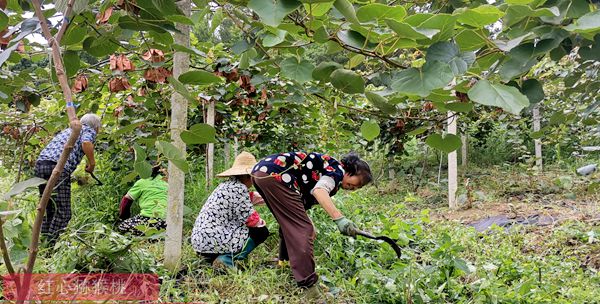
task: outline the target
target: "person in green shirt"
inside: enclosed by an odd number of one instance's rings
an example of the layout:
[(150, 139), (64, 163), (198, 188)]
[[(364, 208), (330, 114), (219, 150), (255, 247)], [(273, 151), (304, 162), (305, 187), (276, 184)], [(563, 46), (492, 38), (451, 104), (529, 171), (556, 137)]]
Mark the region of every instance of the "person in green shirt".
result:
[[(167, 203), (168, 185), (166, 176), (161, 175), (163, 169), (159, 166), (155, 166), (150, 178), (142, 179), (138, 180), (122, 199), (120, 204), (119, 213), (119, 217), (122, 221), (116, 228), (123, 233), (129, 233), (139, 236), (144, 235), (144, 231), (137, 228), (141, 225), (150, 228), (154, 228), (158, 230), (166, 229), (166, 224), (165, 219), (166, 215)], [(132, 217), (130, 209), (134, 201), (138, 202), (140, 209), (140, 213)]]

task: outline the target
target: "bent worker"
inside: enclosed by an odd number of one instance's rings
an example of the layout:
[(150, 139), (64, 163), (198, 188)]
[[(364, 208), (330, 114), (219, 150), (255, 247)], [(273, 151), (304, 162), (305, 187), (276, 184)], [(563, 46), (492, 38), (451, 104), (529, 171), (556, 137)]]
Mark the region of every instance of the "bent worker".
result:
[[(166, 222), (165, 222), (168, 197), (168, 189), (167, 176), (164, 169), (157, 165), (152, 168), (152, 172), (149, 178), (138, 180), (122, 199), (120, 204), (119, 213), (119, 217), (122, 221), (116, 228), (122, 233), (129, 233), (133, 235), (140, 236), (144, 235), (146, 229), (153, 228), (158, 230), (162, 230), (166, 229)], [(140, 209), (140, 213), (132, 217), (130, 209), (134, 201), (138, 202)]]
[(246, 259), (251, 251), (266, 240), (269, 234), (265, 221), (258, 214), (253, 205), (263, 200), (257, 193), (249, 191), (252, 181), (249, 173), (256, 162), (255, 156), (247, 152), (242, 152), (235, 159), (233, 166), (229, 169), (217, 175), (217, 177), (227, 177), (226, 181), (221, 182), (208, 198), (197, 218), (192, 232), (191, 241), (194, 250), (206, 260), (218, 268), (234, 268), (234, 261)]
[(313, 251), (313, 243), (315, 239), (315, 230), (311, 221), (306, 212), (312, 205), (319, 204), (329, 215), (334, 221), (342, 234), (355, 237), (357, 226), (344, 216), (336, 207), (331, 198), (339, 189), (352, 190), (358, 189), (371, 182), (372, 176), (369, 165), (353, 153), (347, 155), (339, 161), (325, 154), (315, 153), (290, 152), (271, 155), (263, 159), (253, 168), (252, 179), (255, 187), (262, 197), (280, 225), (280, 238), (279, 261), (289, 261), (295, 280), (300, 288), (305, 288), (304, 295), (308, 301), (318, 299), (323, 296), (317, 285), (318, 277), (315, 271), (315, 263)]
[[(80, 133), (67, 160), (64, 168), (58, 180), (46, 209), (41, 228), (41, 233), (47, 240), (49, 244), (53, 244), (64, 230), (67, 226), (71, 218), (71, 174), (77, 167), (85, 154), (87, 161), (85, 171), (89, 173), (93, 172), (95, 167), (94, 148), (94, 144), (98, 133), (101, 127), (101, 120), (96, 114), (84, 114), (80, 120), (82, 127)], [(34, 175), (38, 178), (49, 179), (72, 132), (71, 128), (67, 128), (56, 135), (41, 152), (35, 164)], [(39, 185), (40, 198), (41, 197), (47, 184)]]

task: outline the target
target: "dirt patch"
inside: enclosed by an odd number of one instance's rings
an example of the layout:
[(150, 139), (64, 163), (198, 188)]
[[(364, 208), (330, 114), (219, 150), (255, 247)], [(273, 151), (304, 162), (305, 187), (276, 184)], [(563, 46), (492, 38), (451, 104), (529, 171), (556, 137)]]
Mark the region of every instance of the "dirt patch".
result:
[(447, 208), (436, 210), (432, 213), (431, 217), (433, 221), (438, 221), (442, 220), (459, 222), (463, 224), (469, 224), (484, 219), (499, 216), (504, 216), (508, 219), (530, 218), (535, 216), (539, 216), (539, 222), (544, 225), (554, 225), (567, 220), (591, 220), (596, 218), (600, 218), (600, 205), (595, 201), (580, 201), (564, 199), (557, 199), (557, 197), (536, 195), (537, 196), (535, 200), (518, 197), (512, 197), (501, 203), (476, 204), (473, 208), (458, 210), (448, 210)]

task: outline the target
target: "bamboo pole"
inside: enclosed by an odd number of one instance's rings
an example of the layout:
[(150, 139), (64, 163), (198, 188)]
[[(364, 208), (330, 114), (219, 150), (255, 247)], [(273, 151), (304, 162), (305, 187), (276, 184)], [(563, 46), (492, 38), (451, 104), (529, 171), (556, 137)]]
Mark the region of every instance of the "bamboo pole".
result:
[[(453, 209), (457, 207), (456, 204), (457, 180), (457, 151), (454, 151), (448, 154), (448, 193), (449, 207)], [(457, 123), (457, 116), (454, 116), (454, 112), (448, 111), (448, 120), (447, 133), (456, 135)]]
[[(173, 162), (169, 161), (168, 174), (169, 174), (168, 181), (169, 185), (168, 196), (168, 202), (166, 220), (167, 225), (166, 230), (164, 254), (165, 258), (164, 262), (165, 268), (171, 271), (175, 271), (179, 266), (181, 261), (183, 238), (183, 218), (185, 175)], [(188, 100), (175, 91), (171, 97), (171, 121), (170, 125), (171, 139), (176, 148), (185, 153), (186, 149), (186, 145), (181, 139), (180, 135), (182, 131), (187, 129), (187, 118)], [(173, 61), (173, 77), (177, 78), (182, 74), (188, 71), (190, 62), (189, 54), (183, 52), (175, 51)], [(190, 27), (179, 23), (176, 28), (180, 31), (174, 35), (174, 39), (177, 44), (189, 47), (190, 43)], [(190, 16), (191, 4), (190, 0), (182, 0), (176, 3), (186, 16)]]
[[(214, 147), (215, 149), (214, 143), (208, 143), (207, 148), (207, 155), (206, 162), (207, 160), (206, 169), (206, 187), (208, 191), (212, 183), (213, 178), (214, 174)], [(208, 106), (206, 123), (211, 126), (215, 127), (215, 100), (211, 98)]]
[[(58, 180), (63, 170), (67, 160), (80, 133), (82, 126), (76, 115), (71, 92), (67, 77), (65, 72), (59, 43), (61, 39), (56, 39), (52, 36), (46, 19), (43, 14), (39, 0), (32, 0), (35, 11), (35, 15), (39, 19), (41, 26), (43, 35), (52, 51), (52, 56), (57, 77), (66, 102), (66, 110), (72, 131), (46, 185), (38, 206), (37, 211), (32, 230), (32, 237), (27, 264), (24, 272), (24, 276), (21, 289), (18, 293), (17, 303), (23, 303), (26, 299), (28, 294), (31, 281), (31, 277), (37, 256), (42, 222), (48, 202), (51, 196), (54, 186)], [(56, 38), (60, 38), (68, 26), (66, 17), (58, 33), (61, 35)], [(70, 14), (75, 0), (69, 0), (65, 16)]]
[[(539, 138), (534, 140), (534, 147), (535, 151), (536, 165), (539, 171), (543, 171), (542, 148), (541, 141)], [(540, 120), (540, 116), (539, 103), (534, 105), (533, 110), (533, 131), (536, 132), (540, 131), (541, 125)]]

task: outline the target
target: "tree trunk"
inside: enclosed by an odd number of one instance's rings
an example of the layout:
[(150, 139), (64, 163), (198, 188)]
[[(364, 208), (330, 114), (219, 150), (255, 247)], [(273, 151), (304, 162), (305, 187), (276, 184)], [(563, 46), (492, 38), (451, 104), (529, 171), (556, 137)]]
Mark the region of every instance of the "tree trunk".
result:
[[(541, 140), (539, 139), (535, 139), (534, 141), (535, 151), (536, 165), (539, 171), (543, 171), (542, 149)], [(533, 107), (533, 132), (537, 132), (541, 129), (540, 118), (539, 103)]]
[[(207, 155), (206, 162), (207, 160), (206, 169), (206, 188), (209, 189), (212, 184), (214, 173), (214, 143), (208, 143), (207, 148)], [(207, 113), (206, 123), (211, 126), (215, 127), (215, 100), (211, 99), (208, 106)]]
[[(458, 152), (454, 151), (448, 154), (448, 193), (449, 207), (453, 209), (457, 207), (456, 204), (457, 180), (457, 153)], [(457, 123), (458, 116), (454, 116), (454, 112), (448, 111), (448, 126), (447, 133), (456, 135)]]
[(231, 145), (228, 140), (227, 142), (224, 143), (224, 167), (228, 167), (230, 162), (231, 156)]
[(394, 160), (394, 158), (393, 156), (389, 156), (388, 159), (388, 178), (391, 180), (393, 180), (395, 177)]
[[(28, 258), (21, 287), (18, 293), (17, 303), (24, 303), (28, 295), (31, 281), (31, 277), (37, 256), (42, 222), (48, 202), (55, 185), (59, 178), (76, 141), (79, 136), (82, 126), (76, 114), (72, 98), (72, 94), (65, 71), (59, 44), (62, 36), (68, 27), (68, 22), (64, 22), (57, 34), (56, 37), (53, 37), (48, 26), (47, 20), (43, 14), (40, 1), (32, 1), (36, 15), (40, 22), (43, 35), (52, 51), (52, 57), (56, 74), (66, 102), (66, 112), (70, 123), (70, 127), (72, 131), (46, 185), (45, 189), (39, 202), (36, 215), (33, 226)], [(74, 0), (69, 0), (65, 14), (69, 16), (72, 10)]]
[[(178, 268), (181, 260), (182, 240), (183, 214), (185, 174), (169, 160), (168, 173), (168, 181), (169, 185), (168, 196), (168, 205), (166, 219), (167, 226), (166, 231), (164, 258), (164, 265), (168, 270), (173, 271)], [(171, 121), (170, 125), (171, 139), (173, 145), (185, 154), (186, 146), (180, 137), (181, 130), (187, 130), (187, 112), (188, 104), (187, 99), (182, 96), (177, 92), (173, 92), (171, 99)], [(173, 77), (177, 78), (182, 74), (188, 71), (190, 62), (188, 53), (183, 52), (175, 52), (173, 59)], [(178, 44), (189, 48), (190, 42), (190, 27), (178, 23), (177, 28), (180, 32), (175, 34), (174, 41)], [(176, 3), (186, 16), (190, 16), (191, 6), (190, 0), (181, 0)]]
[(462, 167), (466, 167), (467, 165), (468, 142), (467, 135), (463, 133), (461, 136), (461, 141), (462, 145), (461, 150), (461, 165)]
[(234, 159), (239, 153), (239, 142), (237, 137), (235, 135), (234, 137), (233, 154)]

